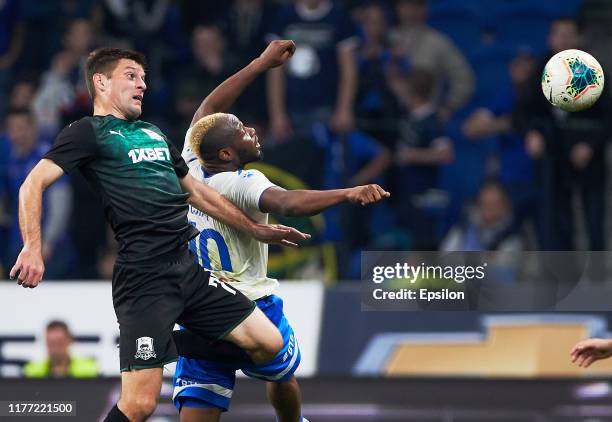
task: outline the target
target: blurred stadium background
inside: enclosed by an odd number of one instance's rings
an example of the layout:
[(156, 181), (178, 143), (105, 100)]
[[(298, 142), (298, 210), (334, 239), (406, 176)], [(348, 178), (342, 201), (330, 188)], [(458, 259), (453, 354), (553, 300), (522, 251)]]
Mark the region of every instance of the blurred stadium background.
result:
[[(470, 0), (288, 1), (234, 0), (230, 2), (150, 0), (0, 0), (0, 280), (5, 278), (21, 247), (17, 217), (17, 192), (22, 181), (63, 126), (91, 112), (83, 77), (83, 61), (93, 48), (110, 45), (132, 47), (145, 53), (149, 61), (143, 119), (158, 125), (181, 149), (185, 131), (198, 104), (217, 84), (258, 55), (271, 37), (294, 38), (299, 50), (284, 70), (260, 79), (240, 98), (233, 112), (259, 130), (266, 157), (258, 166), (275, 182), (288, 188), (326, 189), (376, 181), (393, 193), (389, 202), (367, 209), (340, 207), (319, 217), (282, 220), (314, 235), (311, 242), (296, 250), (271, 249), (269, 272), (280, 279), (287, 314), (300, 338), (303, 360), (298, 373), (303, 390), (304, 414), (312, 421), (612, 421), (612, 360), (583, 371), (569, 364), (569, 348), (587, 336), (610, 336), (612, 315), (606, 312), (485, 314), (477, 312), (361, 312), (360, 299), (360, 250), (579, 251), (606, 251), (612, 234), (609, 223), (609, 87), (594, 108), (572, 116), (549, 108), (539, 88), (540, 70), (553, 52), (577, 47), (592, 53), (606, 70), (612, 63), (612, 4), (606, 0)], [(116, 247), (105, 223), (99, 201), (78, 175), (61, 181), (45, 195), (43, 229), (46, 281), (35, 291), (23, 291), (9, 281), (0, 282), (0, 400), (48, 399), (77, 400), (80, 420), (99, 420), (118, 395), (117, 329), (110, 296), (110, 279)], [(45, 325), (56, 318), (67, 322), (75, 338), (72, 353), (96, 359), (101, 377), (87, 380), (23, 379), (24, 364), (45, 357)], [(265, 421), (273, 418), (262, 384), (241, 378), (227, 421)], [(612, 303), (612, 285), (606, 260), (589, 278), (594, 302)], [(171, 384), (165, 383), (155, 422), (177, 420), (169, 399)]]

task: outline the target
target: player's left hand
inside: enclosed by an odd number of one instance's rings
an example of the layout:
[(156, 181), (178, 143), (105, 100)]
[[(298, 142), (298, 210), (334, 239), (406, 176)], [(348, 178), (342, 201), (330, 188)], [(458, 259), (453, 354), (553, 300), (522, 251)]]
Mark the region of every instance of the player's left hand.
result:
[(579, 367), (587, 368), (594, 362), (612, 356), (612, 341), (608, 340), (594, 338), (585, 340), (578, 343), (574, 346), (570, 353), (572, 362), (577, 363)]
[(285, 226), (280, 224), (257, 224), (253, 236), (257, 240), (264, 243), (275, 244), (292, 247), (298, 247), (298, 243), (310, 239), (311, 235), (302, 232), (292, 227)]
[(275, 68), (282, 65), (288, 61), (292, 56), (296, 49), (295, 43), (290, 40), (273, 40), (259, 57), (263, 65), (267, 69)]
[(44, 262), (40, 250), (32, 249), (24, 246), (10, 272), (10, 278), (13, 279), (17, 278), (17, 284), (27, 288), (36, 288), (42, 279), (44, 272)]
[(383, 188), (376, 184), (368, 184), (370, 185), (357, 186), (349, 189), (348, 200), (353, 203), (359, 203), (364, 206), (378, 202), (390, 196), (390, 193), (384, 190)]

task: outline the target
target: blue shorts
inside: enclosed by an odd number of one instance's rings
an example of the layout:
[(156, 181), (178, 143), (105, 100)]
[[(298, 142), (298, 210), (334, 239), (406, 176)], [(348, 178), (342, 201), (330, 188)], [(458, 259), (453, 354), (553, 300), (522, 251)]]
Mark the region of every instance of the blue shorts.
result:
[[(299, 366), (301, 355), (294, 332), (283, 313), (283, 300), (275, 294), (255, 301), (257, 305), (279, 330), (283, 338), (283, 347), (273, 360), (262, 365), (248, 365), (216, 362), (180, 357), (175, 370), (173, 401), (179, 412), (182, 406), (191, 407), (216, 407), (228, 411), (235, 383), (235, 373), (239, 368), (247, 376), (267, 381), (281, 382), (289, 380)], [(201, 401), (201, 405), (196, 404)]]

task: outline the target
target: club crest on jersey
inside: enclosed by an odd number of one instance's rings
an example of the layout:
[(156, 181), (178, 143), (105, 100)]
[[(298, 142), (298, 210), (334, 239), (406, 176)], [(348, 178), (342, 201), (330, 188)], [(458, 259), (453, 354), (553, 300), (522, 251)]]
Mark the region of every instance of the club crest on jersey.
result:
[(133, 163), (138, 163), (142, 161), (170, 161), (170, 153), (168, 148), (160, 147), (154, 148), (138, 148), (130, 150), (128, 154)]
[(141, 337), (136, 340), (137, 344), (137, 351), (134, 358), (138, 359), (147, 360), (151, 358), (156, 358), (156, 355), (153, 344), (153, 339), (150, 337)]

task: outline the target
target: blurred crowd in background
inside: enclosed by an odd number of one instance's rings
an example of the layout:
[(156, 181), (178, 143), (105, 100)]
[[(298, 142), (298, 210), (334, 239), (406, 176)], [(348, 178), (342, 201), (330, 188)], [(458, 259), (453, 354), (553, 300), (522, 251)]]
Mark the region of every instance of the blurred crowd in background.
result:
[[(308, 0), (278, 1), (62, 0), (0, 0), (0, 278), (5, 277), (21, 248), (18, 220), (18, 190), (26, 175), (47, 150), (62, 127), (92, 112), (82, 72), (89, 51), (105, 45), (137, 49), (147, 55), (147, 89), (141, 118), (157, 125), (180, 150), (196, 107), (216, 85), (258, 56), (272, 38), (294, 39), (298, 49), (289, 63), (256, 80), (231, 111), (258, 130), (267, 163), (275, 169), (273, 181), (281, 185), (328, 189), (378, 182), (393, 194), (387, 202), (370, 208), (340, 207), (326, 213), (313, 242), (333, 244), (338, 279), (359, 278), (359, 250), (444, 250), (493, 251), (606, 249), (607, 144), (609, 137), (609, 92), (590, 110), (571, 115), (549, 106), (540, 89), (541, 70), (552, 53), (571, 48), (588, 50), (606, 67), (612, 63), (612, 6), (604, 0), (463, 0), (387, 0), (372, 1)], [(47, 279), (109, 279), (116, 247), (105, 223), (100, 200), (76, 171), (49, 188), (44, 197), (43, 244)]]

